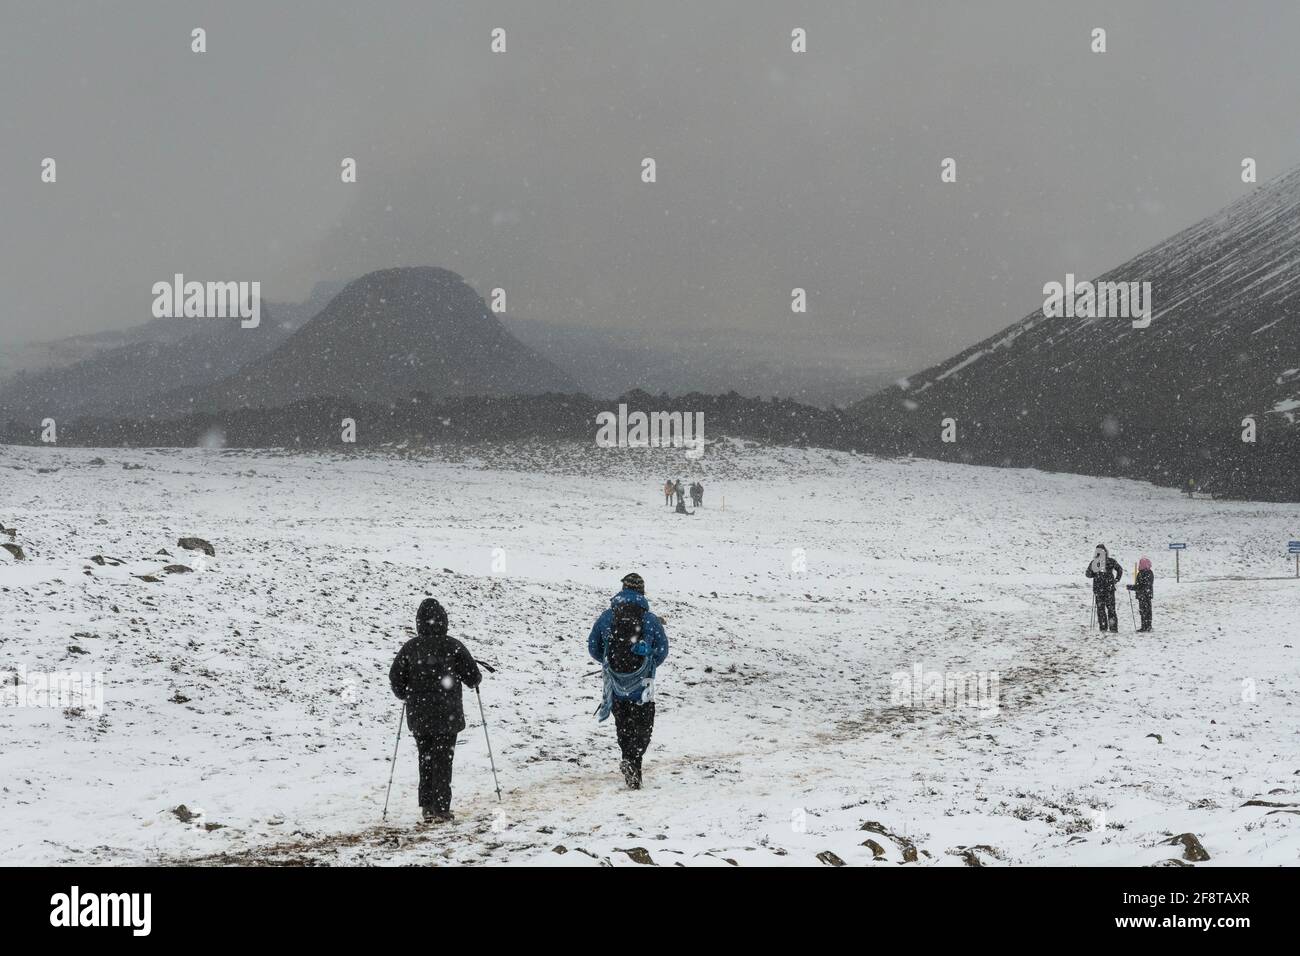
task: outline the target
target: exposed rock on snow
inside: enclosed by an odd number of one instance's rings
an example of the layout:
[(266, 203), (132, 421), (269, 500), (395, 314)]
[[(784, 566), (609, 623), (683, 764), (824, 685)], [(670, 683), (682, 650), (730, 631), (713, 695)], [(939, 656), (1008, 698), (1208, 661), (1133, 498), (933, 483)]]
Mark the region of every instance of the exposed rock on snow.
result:
[(203, 539), (195, 537), (184, 537), (179, 539), (177, 543), (178, 547), (188, 550), (201, 551), (208, 556), (215, 556), (215, 549), (210, 543)]
[(1163, 841), (1166, 845), (1183, 846), (1183, 858), (1190, 862), (1201, 862), (1208, 861), (1211, 857), (1195, 834), (1189, 833), (1184, 833)]

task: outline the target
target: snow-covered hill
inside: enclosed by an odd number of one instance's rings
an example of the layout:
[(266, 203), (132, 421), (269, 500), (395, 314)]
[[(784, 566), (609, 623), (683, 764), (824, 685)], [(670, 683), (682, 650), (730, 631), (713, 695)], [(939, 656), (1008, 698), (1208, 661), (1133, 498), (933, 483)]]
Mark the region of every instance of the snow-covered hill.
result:
[[(1143, 329), (1124, 317), (1047, 317), (1041, 308), (1001, 332), (859, 403), (854, 410), (877, 437), (873, 446), (970, 461), (1139, 477), (1185, 486), (1189, 479), (1235, 495), (1296, 500), (1298, 487), (1287, 465), (1300, 447), (1300, 173), (1299, 168), (1252, 191), (1224, 209), (1095, 279), (1097, 283), (1150, 283), (1151, 324)], [(1043, 283), (1064, 283), (1074, 266), (1062, 261), (1059, 274), (1043, 276)], [(942, 443), (942, 421), (950, 417), (956, 425), (956, 442)], [(1244, 419), (1253, 418), (1257, 442), (1241, 441)]]
[[(864, 409), (957, 413), (989, 422), (1025, 419), (1098, 426), (1109, 415), (1119, 424), (1235, 421), (1248, 414), (1259, 416), (1262, 424), (1297, 421), (1287, 410), (1300, 402), (1300, 173), (1299, 169), (1261, 186), (1224, 209), (1099, 277), (1098, 282), (1151, 282), (1153, 306), (1150, 326), (1138, 329), (1126, 318), (1045, 317), (1043, 309), (865, 403)], [(1060, 275), (1044, 276), (1044, 282), (1062, 282), (1071, 265), (1063, 262)]]
[[(262, 452), (4, 448), (0, 456), (0, 518), (27, 559), (0, 550), (0, 670), (104, 672), (104, 711), (0, 707), (0, 863), (187, 862), (660, 864), (1152, 864), (1185, 856), (1182, 834), (1194, 834), (1214, 865), (1300, 863), (1300, 744), (1295, 723), (1300, 586), (1283, 551), (1300, 529), (1300, 506), (1194, 500), (1141, 483), (725, 443), (694, 463), (669, 450), (608, 450), (582, 445), (461, 448), (457, 460), (399, 455), (293, 456)], [(505, 798), (497, 804), (474, 697), (456, 758), (454, 825), (416, 828), (414, 749), (403, 735), (388, 826), (379, 825), (399, 708), (387, 689), (387, 668), (425, 593), (447, 605), (454, 633), (497, 669), (482, 691)], [(598, 688), (584, 645), (592, 621), (627, 570), (639, 570), (673, 644), (658, 692), (660, 712), (641, 793), (622, 789), (612, 726), (593, 720)], [(1089, 600), (1082, 568), (1100, 540), (1129, 568), (1143, 552), (1157, 562), (1156, 633), (1134, 634), (1121, 591), (1122, 632), (1108, 637), (1085, 625)], [(998, 707), (910, 706), (894, 693), (912, 670), (985, 678)], [(659, 488), (667, 474), (705, 482), (707, 507), (687, 518), (664, 508)], [(1183, 583), (1175, 584), (1165, 542), (1187, 539)], [(177, 548), (180, 536), (211, 541), (212, 558)]]

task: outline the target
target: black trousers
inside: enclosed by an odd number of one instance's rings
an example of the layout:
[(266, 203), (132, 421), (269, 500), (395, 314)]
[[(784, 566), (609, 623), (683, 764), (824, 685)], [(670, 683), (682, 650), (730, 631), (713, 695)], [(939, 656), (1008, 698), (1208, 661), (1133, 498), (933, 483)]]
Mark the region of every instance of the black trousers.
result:
[(1141, 628), (1150, 630), (1152, 624), (1152, 597), (1138, 597), (1138, 604), (1141, 623)]
[(454, 752), (457, 734), (417, 735), (416, 740), (419, 757), (419, 806), (439, 812), (450, 811)]
[(635, 768), (640, 769), (642, 758), (648, 748), (653, 730), (655, 711), (655, 702), (639, 703), (628, 700), (614, 699), (612, 706), (612, 712), (615, 722), (617, 736), (623, 759), (629, 761)]
[(1118, 621), (1116, 611), (1115, 591), (1111, 590), (1106, 592), (1094, 592), (1094, 596), (1096, 605), (1099, 627), (1101, 631), (1118, 631)]

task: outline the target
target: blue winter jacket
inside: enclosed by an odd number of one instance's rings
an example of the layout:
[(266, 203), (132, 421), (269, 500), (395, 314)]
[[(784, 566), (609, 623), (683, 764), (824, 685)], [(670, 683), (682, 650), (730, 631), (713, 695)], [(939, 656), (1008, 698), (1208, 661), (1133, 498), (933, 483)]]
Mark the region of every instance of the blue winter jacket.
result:
[[(668, 656), (669, 643), (661, 622), (649, 609), (649, 604), (643, 594), (625, 588), (611, 598), (610, 606), (597, 619), (588, 638), (588, 652), (593, 659), (603, 663), (608, 640), (611, 635), (615, 607), (624, 603), (632, 603), (644, 609), (642, 635), (649, 645), (650, 668), (646, 679), (653, 680), (656, 670)], [(613, 692), (618, 697), (640, 703), (642, 694), (639, 688), (626, 696), (616, 687)]]

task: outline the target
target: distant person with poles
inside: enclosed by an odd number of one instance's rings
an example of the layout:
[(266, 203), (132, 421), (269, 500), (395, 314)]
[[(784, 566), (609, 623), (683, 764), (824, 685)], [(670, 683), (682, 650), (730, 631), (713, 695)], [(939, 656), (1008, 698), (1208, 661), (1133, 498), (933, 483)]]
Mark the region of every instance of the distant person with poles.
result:
[(703, 495), (704, 491), (702, 484), (697, 481), (691, 485), (691, 494), (693, 507), (698, 508), (702, 506)]
[(685, 500), (685, 491), (679, 478), (674, 484), (674, 490), (678, 506), (683, 505)]
[(425, 822), (446, 822), (454, 819), (450, 809), (453, 760), (457, 736), (466, 726), (462, 697), (462, 684), (477, 690), (482, 678), (477, 663), (463, 644), (448, 635), (448, 616), (437, 599), (427, 598), (421, 602), (417, 614), (417, 636), (406, 642), (398, 653), (390, 669), (390, 683), (393, 693), (403, 701), (407, 724), (416, 742), (419, 755), (419, 802)]
[(650, 742), (655, 718), (654, 685), (656, 672), (668, 655), (669, 644), (661, 622), (649, 609), (644, 582), (640, 574), (630, 573), (621, 579), (621, 590), (610, 600), (610, 606), (597, 619), (588, 638), (588, 654), (601, 664), (604, 684), (602, 701), (596, 712), (599, 722), (613, 714), (621, 755), (620, 768), (629, 789), (640, 789), (642, 785), (642, 760)]
[(1085, 570), (1085, 576), (1092, 579), (1093, 594), (1100, 631), (1118, 632), (1118, 623), (1115, 602), (1115, 587), (1117, 582), (1123, 578), (1124, 573), (1122, 565), (1110, 556), (1104, 544), (1098, 544), (1093, 559)]
[(1127, 590), (1136, 593), (1141, 621), (1139, 632), (1152, 632), (1152, 615), (1154, 576), (1150, 559), (1142, 556), (1139, 563), (1139, 567), (1134, 584), (1126, 585)]
[(665, 505), (672, 506), (675, 488), (672, 479), (667, 479), (663, 487), (665, 498)]

